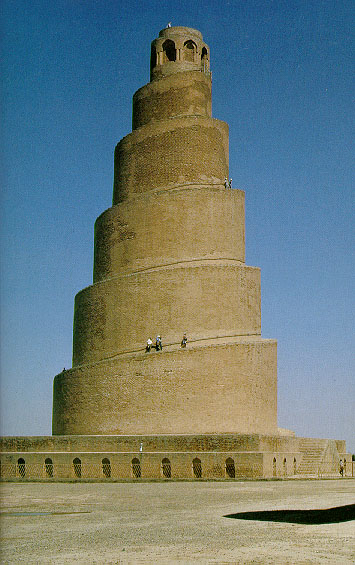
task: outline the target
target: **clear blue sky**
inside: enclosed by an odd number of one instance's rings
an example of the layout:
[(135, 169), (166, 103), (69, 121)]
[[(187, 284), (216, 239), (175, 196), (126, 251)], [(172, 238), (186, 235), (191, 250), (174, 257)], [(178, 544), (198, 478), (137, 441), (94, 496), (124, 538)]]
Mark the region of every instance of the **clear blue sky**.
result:
[(167, 23), (198, 28), (211, 48), (214, 117), (227, 121), (230, 127), (230, 172), (234, 186), (246, 191), (247, 263), (262, 268), (262, 336), (278, 339), (279, 425), (295, 430), (298, 435), (347, 439), (348, 448), (355, 453), (354, 280), (354, 188), (352, 183), (353, 131), (353, 45), (351, 41), (352, 2), (339, 0), (245, 0), (190, 2), (137, 1), (89, 0), (1, 0), (4, 105), (2, 117), (3, 154), (1, 310), (2, 327), (1, 390), (1, 433), (7, 435), (51, 434), (52, 377), (70, 364), (74, 294), (92, 282), (93, 227), (96, 217), (112, 204), (113, 146), (131, 130), (131, 102), (134, 91), (149, 81), (150, 42)]

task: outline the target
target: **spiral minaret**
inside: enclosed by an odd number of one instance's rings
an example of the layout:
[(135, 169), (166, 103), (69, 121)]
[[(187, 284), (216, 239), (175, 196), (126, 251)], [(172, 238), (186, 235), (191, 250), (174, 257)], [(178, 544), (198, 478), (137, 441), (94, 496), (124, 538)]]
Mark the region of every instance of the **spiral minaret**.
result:
[[(277, 433), (277, 390), (276, 341), (261, 339), (260, 270), (245, 264), (244, 191), (226, 188), (224, 180), (228, 175), (228, 124), (211, 116), (211, 74), (209, 69), (210, 51), (198, 30), (184, 27), (173, 27), (162, 30), (151, 45), (151, 81), (133, 95), (133, 131), (119, 142), (115, 151), (113, 205), (98, 218), (95, 225), (94, 266), (93, 284), (79, 292), (75, 299), (73, 345), (73, 368), (54, 377), (53, 434), (109, 435), (142, 434), (170, 434)], [(146, 353), (144, 349), (147, 338), (162, 335), (163, 351)], [(187, 347), (182, 349), (179, 344), (185, 331), (188, 338)]]

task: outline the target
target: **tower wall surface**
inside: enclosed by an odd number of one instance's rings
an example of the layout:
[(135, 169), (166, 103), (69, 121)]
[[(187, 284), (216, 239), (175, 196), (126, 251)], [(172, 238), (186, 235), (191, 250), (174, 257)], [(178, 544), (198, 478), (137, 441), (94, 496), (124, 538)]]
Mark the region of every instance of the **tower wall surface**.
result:
[(142, 87), (133, 95), (133, 109), (132, 126), (134, 130), (148, 123), (162, 120), (178, 116), (204, 116), (211, 117), (212, 112), (211, 95), (211, 83), (210, 76), (204, 73), (189, 70), (183, 73), (173, 74), (168, 76), (161, 80), (157, 80)]
[(223, 187), (223, 180), (228, 174), (229, 159), (228, 148), (228, 125), (220, 120), (198, 116), (178, 117), (151, 123), (136, 130), (121, 140), (115, 151), (115, 166), (113, 204), (116, 204), (133, 195), (159, 189), (167, 189), (197, 183), (203, 186), (216, 185)]
[(121, 356), (74, 368), (56, 377), (55, 386), (55, 405), (53, 415), (53, 434), (159, 434), (200, 433), (277, 433), (276, 412), (276, 341), (236, 338), (227, 340), (212, 339), (193, 343), (186, 351), (169, 346), (162, 352), (150, 355), (140, 354)]
[(245, 335), (260, 335), (260, 273), (259, 269), (221, 260), (217, 261), (184, 263), (112, 278), (82, 290), (76, 297), (74, 315), (73, 366), (103, 359), (126, 351), (139, 350), (144, 346), (144, 336), (164, 335), (164, 343), (179, 343), (185, 331), (194, 339), (198, 339)]
[[(211, 117), (211, 75), (209, 69), (210, 50), (197, 30), (177, 27), (162, 30), (151, 46), (151, 82), (138, 90), (133, 97), (133, 131), (119, 142), (115, 151), (113, 205), (97, 219), (95, 227), (94, 284), (80, 291), (74, 301), (73, 369), (57, 375), (54, 384), (53, 434), (254, 433), (277, 433), (276, 342), (261, 339), (260, 270), (245, 265), (244, 192), (230, 189), (226, 181), (229, 171), (228, 124)], [(163, 350), (144, 353), (146, 339), (162, 335)], [(187, 348), (179, 348), (184, 331), (188, 336)]]
[[(126, 273), (197, 260), (233, 260), (244, 264), (245, 258), (244, 208), (244, 192), (239, 190), (228, 191), (210, 187), (195, 186), (160, 191), (155, 194), (144, 194), (128, 200), (105, 211), (97, 220), (95, 226), (94, 267), (94, 283), (112, 277), (118, 272)], [(195, 236), (197, 230), (199, 237)]]

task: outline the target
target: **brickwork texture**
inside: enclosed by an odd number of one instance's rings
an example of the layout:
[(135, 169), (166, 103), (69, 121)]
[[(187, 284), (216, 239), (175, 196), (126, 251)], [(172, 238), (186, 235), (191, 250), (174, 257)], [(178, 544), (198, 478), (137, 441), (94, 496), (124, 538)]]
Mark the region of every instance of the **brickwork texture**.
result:
[[(119, 142), (115, 150), (113, 204), (95, 223), (94, 283), (77, 294), (74, 307), (73, 368), (58, 375), (54, 380), (53, 434), (256, 433), (277, 433), (276, 341), (261, 339), (260, 270), (245, 264), (244, 192), (226, 187), (229, 172), (228, 125), (211, 116), (211, 75), (209, 69), (209, 49), (199, 32), (190, 28), (175, 27), (162, 30), (151, 46), (151, 81), (133, 95), (133, 131)], [(144, 353), (146, 339), (162, 335), (163, 351)], [(188, 346), (181, 350), (180, 343), (185, 331), (188, 337)]]

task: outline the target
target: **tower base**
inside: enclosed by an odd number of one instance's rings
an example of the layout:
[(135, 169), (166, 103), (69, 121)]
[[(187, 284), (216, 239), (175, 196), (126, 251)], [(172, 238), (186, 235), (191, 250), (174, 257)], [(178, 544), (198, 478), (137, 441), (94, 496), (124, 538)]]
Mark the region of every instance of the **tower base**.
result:
[[(316, 478), (329, 477), (353, 477), (352, 455), (345, 453), (345, 441), (304, 438), (299, 438), (291, 435), (227, 434), (185, 435), (130, 435), (84, 436), (20, 437), (6, 437), (1, 439), (1, 477), (5, 480), (88, 480), (191, 479), (255, 479), (300, 478), (307, 476)], [(340, 476), (340, 459), (344, 467)]]

